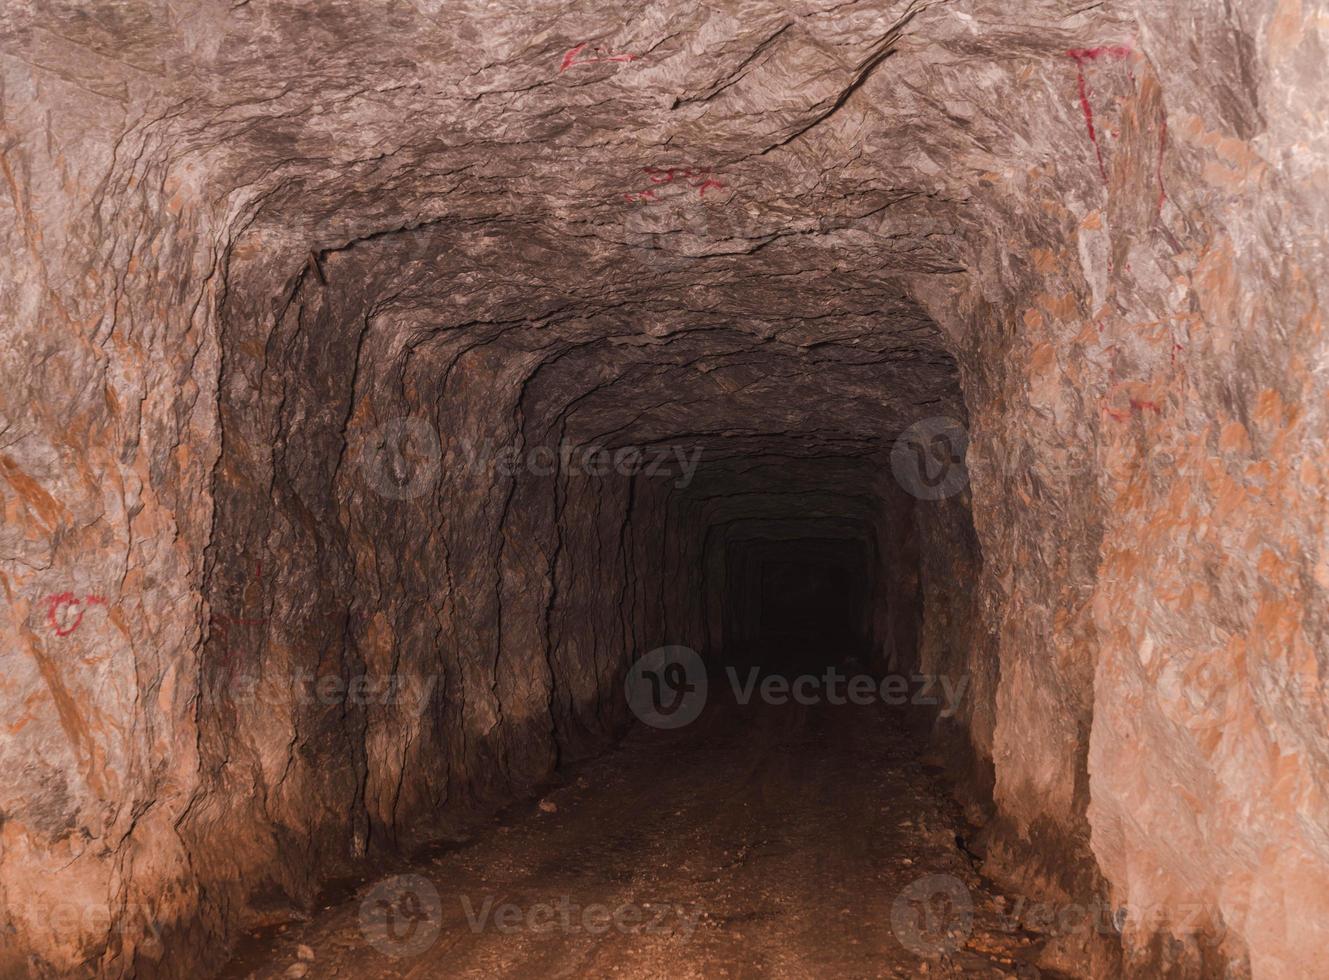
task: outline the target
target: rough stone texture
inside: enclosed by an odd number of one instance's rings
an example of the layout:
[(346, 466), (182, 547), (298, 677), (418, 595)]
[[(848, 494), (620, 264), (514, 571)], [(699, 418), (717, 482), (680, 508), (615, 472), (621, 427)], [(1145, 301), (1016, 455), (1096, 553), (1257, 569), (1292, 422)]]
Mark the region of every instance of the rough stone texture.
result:
[[(1329, 10), (1314, 0), (1086, 5), (1068, 2), (566, 6), (559, 3), (242, 3), (15, 3), (0, 11), (4, 61), (0, 584), (4, 585), (0, 826), (1, 972), (193, 976), (253, 924), (374, 850), (410, 848), (463, 811), (528, 793), (561, 760), (603, 747), (626, 723), (619, 685), (629, 657), (663, 643), (720, 644), (697, 569), (723, 576), (743, 536), (845, 537), (874, 555), (872, 644), (879, 662), (972, 675), (972, 698), (937, 731), (966, 752), (971, 783), (991, 783), (990, 871), (1063, 901), (1106, 898), (1129, 913), (1121, 937), (1069, 937), (1061, 954), (1074, 969), (1314, 976), (1329, 932), (1329, 740), (1324, 343), (1317, 290), (1326, 270)], [(901, 429), (931, 415), (967, 421), (972, 492), (943, 502), (902, 500), (890, 477), (889, 449)], [(593, 444), (701, 448), (696, 480), (501, 472), (496, 452)], [(380, 427), (415, 418), (416, 495), (383, 494)], [(309, 696), (317, 676), (397, 685), (394, 699)]]

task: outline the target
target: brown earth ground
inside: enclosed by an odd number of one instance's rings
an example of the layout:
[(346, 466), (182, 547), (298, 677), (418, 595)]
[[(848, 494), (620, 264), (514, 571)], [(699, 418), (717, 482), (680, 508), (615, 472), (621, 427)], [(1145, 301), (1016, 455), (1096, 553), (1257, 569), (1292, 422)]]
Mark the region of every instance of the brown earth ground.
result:
[[(979, 875), (959, 839), (970, 831), (896, 709), (883, 706), (735, 706), (726, 692), (692, 725), (671, 732), (638, 727), (612, 753), (569, 770), (539, 803), (510, 809), (459, 846), (361, 883), (345, 901), (254, 938), (230, 966), (226, 977), (456, 978), (460, 977), (823, 978), (942, 976), (1051, 977), (1034, 966), (1041, 940), (1009, 924), (1016, 903)], [(932, 874), (961, 880), (973, 904), (972, 930), (966, 930), (963, 908), (934, 894), (931, 916), (901, 891)], [(439, 893), (436, 906), (412, 878), (414, 896), (390, 890), (397, 872), (425, 877)], [(383, 920), (363, 917), (376, 906), (393, 913), (394, 946)]]

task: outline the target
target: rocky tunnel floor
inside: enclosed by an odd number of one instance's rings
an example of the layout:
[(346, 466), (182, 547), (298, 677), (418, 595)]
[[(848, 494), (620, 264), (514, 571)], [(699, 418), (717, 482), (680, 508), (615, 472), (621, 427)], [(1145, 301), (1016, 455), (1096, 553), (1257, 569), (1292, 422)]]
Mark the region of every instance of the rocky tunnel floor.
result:
[(567, 770), (539, 801), (508, 810), (442, 853), (359, 882), (353, 893), (302, 921), (284, 924), (253, 940), (222, 976), (258, 980), (295, 976), (375, 978), (517, 977), (905, 977), (918, 976), (1055, 977), (1034, 965), (1041, 940), (1013, 923), (1017, 903), (980, 876), (962, 843), (969, 828), (897, 708), (880, 705), (745, 705), (713, 702), (695, 722), (674, 732), (639, 726), (609, 755)]

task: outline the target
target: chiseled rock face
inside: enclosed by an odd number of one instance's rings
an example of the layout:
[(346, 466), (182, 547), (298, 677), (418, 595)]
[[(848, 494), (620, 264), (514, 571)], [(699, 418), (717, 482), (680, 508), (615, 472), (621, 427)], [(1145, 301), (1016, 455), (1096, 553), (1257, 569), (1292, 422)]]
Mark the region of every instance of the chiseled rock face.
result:
[[(249, 927), (366, 857), (448, 833), (465, 814), (528, 793), (560, 761), (604, 747), (629, 721), (620, 686), (630, 656), (668, 642), (717, 649), (715, 583), (742, 580), (741, 554), (755, 539), (816, 538), (870, 557), (871, 637), (879, 662), (970, 676), (970, 696), (937, 733), (963, 745), (974, 781), (991, 790), (990, 869), (1061, 905), (1110, 902), (1122, 933), (1065, 936), (1057, 948), (1072, 969), (1314, 976), (1329, 934), (1329, 644), (1325, 343), (1319, 299), (1329, 215), (1329, 10), (1317, 0), (1134, 3), (688, 4), (251, 3), (18, 3), (0, 12), (3, 84), (0, 474), (3, 478), (0, 790), (0, 973), (194, 976)], [(946, 416), (968, 426), (970, 485), (935, 501), (904, 495), (892, 474), (891, 445), (913, 423)]]

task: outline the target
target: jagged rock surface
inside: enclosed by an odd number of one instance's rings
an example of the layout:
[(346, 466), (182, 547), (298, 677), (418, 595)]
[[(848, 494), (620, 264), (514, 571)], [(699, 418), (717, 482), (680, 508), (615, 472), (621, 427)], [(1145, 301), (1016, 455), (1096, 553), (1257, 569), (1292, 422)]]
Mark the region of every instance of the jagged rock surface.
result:
[[(1312, 976), (1329, 935), (1326, 428), (1321, 282), (1329, 217), (1329, 11), (1315, 0), (1131, 3), (687, 4), (142, 2), (18, 3), (0, 12), (4, 96), (0, 583), (4, 590), (0, 827), (1, 969), (192, 976), (248, 927), (378, 848), (404, 849), (445, 827), (449, 814), (529, 793), (560, 759), (605, 746), (627, 721), (619, 687), (629, 656), (665, 643), (718, 644), (696, 569), (726, 576), (725, 554), (750, 534), (844, 537), (871, 555), (876, 657), (974, 677), (962, 714), (938, 726), (992, 801), (990, 870), (1052, 897), (1134, 909), (1121, 936), (1061, 950), (1068, 963)], [(938, 415), (967, 422), (972, 494), (913, 502), (890, 479), (891, 442), (910, 423)], [(698, 473), (615, 478), (495, 467), (497, 452), (594, 445), (699, 447)], [(417, 459), (393, 480), (375, 447), (405, 417)]]

